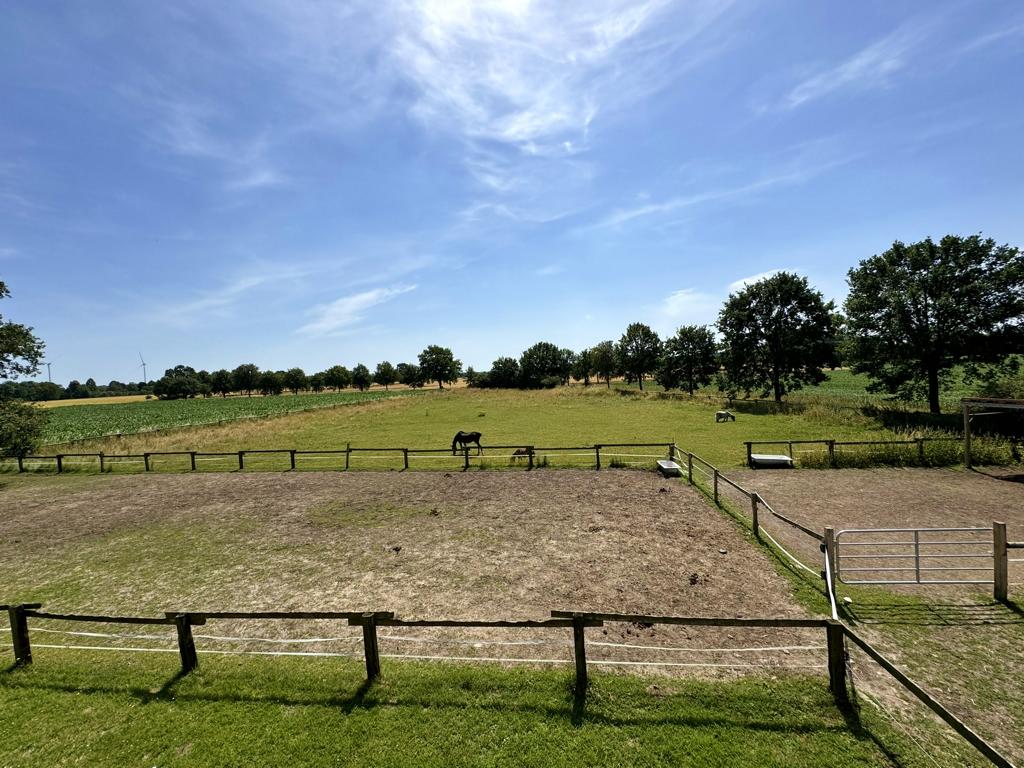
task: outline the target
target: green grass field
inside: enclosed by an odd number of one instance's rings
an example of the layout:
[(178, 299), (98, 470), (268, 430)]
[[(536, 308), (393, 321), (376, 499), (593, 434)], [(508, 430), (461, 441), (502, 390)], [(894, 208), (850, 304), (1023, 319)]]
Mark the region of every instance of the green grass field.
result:
[(39, 649), (32, 668), (0, 672), (0, 764), (7, 766), (228, 766), (371, 766), (772, 766), (783, 767), (926, 766), (916, 749), (867, 706), (859, 723), (836, 709), (822, 678), (788, 677), (699, 682), (605, 674), (594, 675), (585, 706), (574, 710), (570, 671), (385, 662), (383, 679), (367, 690), (361, 663), (342, 659), (205, 657), (198, 671), (180, 680), (175, 674), (177, 658), (170, 654), (120, 654)]

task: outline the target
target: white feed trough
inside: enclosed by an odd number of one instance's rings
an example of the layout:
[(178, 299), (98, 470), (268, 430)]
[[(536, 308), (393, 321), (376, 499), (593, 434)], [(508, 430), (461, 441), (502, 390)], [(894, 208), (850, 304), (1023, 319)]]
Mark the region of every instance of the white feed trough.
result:
[(794, 468), (794, 462), (790, 456), (783, 454), (760, 454), (752, 453), (750, 456), (750, 466), (755, 469), (762, 468)]
[(674, 461), (666, 459), (661, 459), (657, 460), (657, 469), (664, 477), (678, 477), (682, 476), (682, 467)]

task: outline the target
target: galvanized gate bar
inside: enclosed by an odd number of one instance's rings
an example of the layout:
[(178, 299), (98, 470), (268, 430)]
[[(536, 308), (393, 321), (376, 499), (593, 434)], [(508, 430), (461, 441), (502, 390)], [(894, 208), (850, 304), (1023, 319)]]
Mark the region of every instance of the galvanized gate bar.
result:
[[(953, 578), (960, 572), (977, 572), (992, 571), (994, 554), (990, 542), (973, 539), (953, 539), (947, 536), (937, 540), (927, 540), (926, 535), (963, 533), (978, 534), (990, 533), (990, 529), (978, 527), (956, 527), (952, 528), (879, 528), (843, 529), (836, 534), (836, 576), (841, 582), (849, 584), (992, 584), (992, 579)], [(945, 559), (968, 559), (987, 560), (986, 565), (943, 565), (932, 562)], [(985, 548), (976, 552), (963, 552), (933, 551), (928, 548), (951, 546)], [(888, 534), (887, 538), (880, 541), (843, 539), (850, 535)], [(884, 549), (879, 552), (866, 553), (861, 548), (858, 554), (843, 554), (844, 548), (865, 547)], [(844, 565), (844, 561), (866, 561), (880, 561), (878, 566)], [(951, 578), (928, 578), (924, 575), (938, 572), (951, 574)], [(879, 578), (850, 578), (851, 574), (877, 574)], [(897, 534), (912, 534), (908, 539), (896, 539)], [(912, 574), (913, 578), (900, 578), (894, 574)], [(902, 548), (905, 553), (893, 552), (892, 548)]]

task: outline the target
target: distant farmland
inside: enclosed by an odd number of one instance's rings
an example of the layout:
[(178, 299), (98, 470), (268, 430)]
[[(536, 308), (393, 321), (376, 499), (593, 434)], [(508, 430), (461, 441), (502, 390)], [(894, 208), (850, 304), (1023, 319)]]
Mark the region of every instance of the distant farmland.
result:
[(253, 418), (263, 418), (311, 410), (359, 404), (392, 397), (409, 396), (414, 393), (405, 390), (397, 392), (376, 391), (370, 392), (353, 391), (292, 396), (288, 395), (199, 399), (80, 405), (57, 408), (51, 411), (44, 438), (47, 444), (63, 443), (118, 434), (134, 434), (164, 429), (204, 425)]

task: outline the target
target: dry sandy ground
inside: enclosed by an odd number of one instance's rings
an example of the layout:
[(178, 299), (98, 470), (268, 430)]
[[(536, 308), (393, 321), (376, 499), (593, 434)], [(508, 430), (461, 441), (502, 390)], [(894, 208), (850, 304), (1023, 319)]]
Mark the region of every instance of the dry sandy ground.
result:
[[(293, 473), (15, 478), (0, 491), (0, 539), (12, 543), (0, 569), (0, 601), (42, 600), (48, 609), (155, 615), (166, 610), (391, 610), (403, 618), (546, 618), (550, 609), (723, 616), (805, 616), (791, 598), (789, 584), (732, 523), (684, 485), (636, 471), (539, 471), (530, 473)], [(593, 659), (664, 660), (679, 664), (821, 665), (823, 638), (813, 631), (684, 629), (617, 624), (588, 631), (595, 641), (644, 646), (626, 649), (595, 645)], [(420, 630), (390, 631), (383, 652), (531, 658), (569, 658), (569, 633), (531, 630)], [(210, 625), (199, 634), (266, 638), (355, 637), (351, 629), (324, 622), (223, 622)], [(200, 648), (269, 647), (200, 638)], [(303, 651), (344, 650), (346, 640), (301, 645)], [(708, 648), (798, 646), (775, 651), (729, 653)], [(675, 672), (728, 673), (737, 667), (668, 667)], [(151, 642), (146, 638), (100, 638), (92, 642)]]

